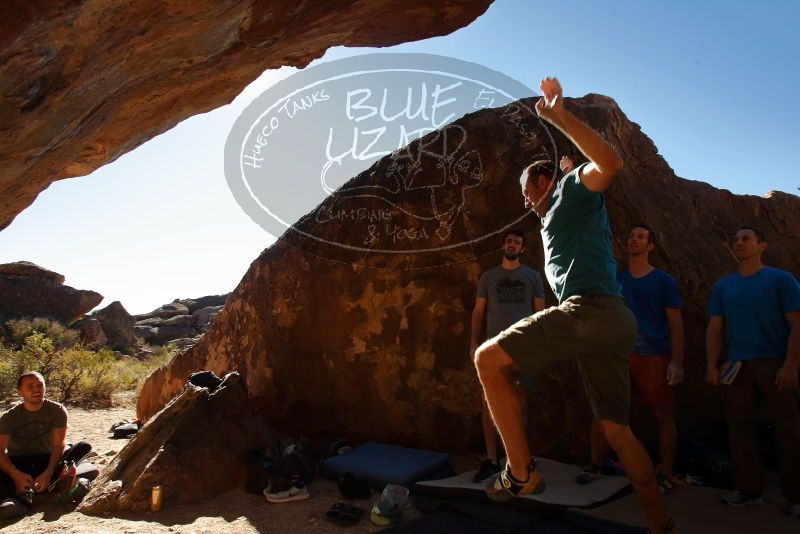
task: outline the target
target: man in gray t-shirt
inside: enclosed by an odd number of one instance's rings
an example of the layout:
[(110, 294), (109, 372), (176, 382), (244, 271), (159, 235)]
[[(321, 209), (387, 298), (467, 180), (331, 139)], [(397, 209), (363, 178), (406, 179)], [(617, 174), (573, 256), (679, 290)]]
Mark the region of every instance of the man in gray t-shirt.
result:
[(18, 379), (18, 393), (22, 399), (21, 403), (0, 415), (0, 518), (13, 517), (18, 510), (24, 510), (16, 498), (27, 490), (33, 490), (38, 493), (46, 491), (60, 474), (60, 466), (67, 461), (78, 461), (91, 451), (91, 446), (84, 441), (67, 447), (66, 438), (68, 419), (66, 410), (62, 404), (45, 399), (46, 387), (43, 376), (37, 372), (25, 372)]
[[(544, 290), (542, 278), (538, 272), (520, 263), (520, 257), (525, 249), (525, 234), (519, 230), (513, 229), (506, 232), (503, 238), (503, 259), (501, 264), (484, 272), (480, 277), (475, 307), (472, 314), (470, 356), (474, 360), (474, 354), (481, 341), (481, 334), (486, 317), (486, 339), (492, 338), (518, 321), (544, 309)], [(482, 410), (483, 429), (487, 452), (487, 458), (482, 464), (475, 477), (475, 483), (484, 480), (499, 470), (497, 448), (497, 434), (487, 406), (483, 401)]]

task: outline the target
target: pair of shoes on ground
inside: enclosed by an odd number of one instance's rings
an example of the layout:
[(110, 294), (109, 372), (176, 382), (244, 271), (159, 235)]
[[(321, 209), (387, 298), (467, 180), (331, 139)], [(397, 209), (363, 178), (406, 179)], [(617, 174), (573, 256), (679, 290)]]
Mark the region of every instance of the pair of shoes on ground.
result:
[[(734, 490), (734, 491), (724, 496), (720, 499), (723, 504), (736, 507), (751, 506), (758, 506), (763, 504), (763, 500), (761, 496), (750, 496), (745, 494), (738, 490)], [(791, 518), (800, 520), (800, 503), (789, 506), (788, 514)]]
[(719, 500), (724, 504), (735, 507), (744, 506), (758, 506), (763, 504), (763, 499), (759, 496), (749, 496), (737, 490), (736, 490), (724, 496)]
[(9, 519), (28, 514), (28, 509), (20, 501), (14, 498), (8, 498), (0, 502), (0, 519)]
[(326, 514), (326, 520), (340, 526), (351, 526), (357, 524), (363, 514), (363, 510), (361, 508), (345, 503), (334, 503)]
[(501, 471), (491, 479), (485, 490), (487, 496), (491, 501), (502, 503), (507, 502), (518, 496), (529, 495), (537, 495), (543, 493), (546, 488), (546, 484), (541, 474), (537, 468), (537, 463), (534, 459), (528, 466), (527, 480), (518, 480), (512, 474), (508, 465)]
[(270, 481), (268, 485), (263, 491), (264, 496), (268, 502), (277, 503), (283, 503), (308, 499), (310, 495), (308, 488), (302, 476), (292, 476), (290, 477), (273, 477)]

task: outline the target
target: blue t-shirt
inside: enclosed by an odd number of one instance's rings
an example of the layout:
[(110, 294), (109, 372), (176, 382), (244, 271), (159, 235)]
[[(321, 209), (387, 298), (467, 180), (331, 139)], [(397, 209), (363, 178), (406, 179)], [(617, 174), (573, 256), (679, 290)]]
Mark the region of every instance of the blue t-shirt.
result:
[(669, 326), (667, 321), (666, 308), (680, 308), (682, 304), (677, 285), (673, 278), (665, 272), (656, 268), (646, 275), (638, 279), (633, 277), (627, 268), (617, 273), (617, 280), (621, 287), (621, 291), (626, 304), (636, 318), (637, 324), (637, 338), (633, 353), (644, 355), (666, 355), (670, 354)]
[(707, 312), (709, 316), (723, 316), (725, 323), (726, 346), (729, 360), (747, 360), (763, 358), (785, 358), (790, 330), (785, 314), (800, 311), (800, 285), (791, 273), (770, 267), (764, 267), (756, 273), (746, 277), (736, 273), (720, 280), (713, 287), (709, 301)]
[(603, 194), (589, 191), (580, 180), (580, 172), (586, 164), (582, 164), (560, 179), (548, 200), (548, 210), (543, 219), (541, 232), (545, 256), (545, 275), (560, 304), (573, 295), (603, 295), (620, 296), (616, 275), (617, 266), (612, 254), (611, 235)]

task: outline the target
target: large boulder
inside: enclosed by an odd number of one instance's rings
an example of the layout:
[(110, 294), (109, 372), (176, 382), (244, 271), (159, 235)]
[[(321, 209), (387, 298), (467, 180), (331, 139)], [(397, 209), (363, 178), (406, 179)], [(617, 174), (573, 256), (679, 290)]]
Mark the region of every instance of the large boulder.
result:
[(215, 306), (209, 306), (198, 309), (193, 312), (196, 327), (203, 329), (212, 323), (214, 319), (223, 308), (222, 304)]
[(0, 265), (0, 317), (7, 320), (29, 317), (40, 317), (58, 321), (66, 325), (72, 324), (96, 306), (103, 300), (103, 296), (93, 291), (79, 290), (63, 284), (64, 276), (39, 267), (29, 262), (15, 262), (15, 263)]
[(87, 317), (76, 322), (72, 327), (79, 330), (81, 342), (85, 345), (91, 348), (96, 348), (104, 346), (108, 343), (108, 339), (99, 320), (92, 317)]
[(200, 309), (208, 307), (219, 307), (223, 306), (227, 298), (230, 293), (220, 295), (213, 295), (205, 296), (193, 299), (175, 299), (172, 303), (181, 303), (188, 307), (189, 313), (193, 314)]
[(178, 326), (195, 327), (195, 320), (194, 316), (190, 315), (177, 315), (164, 320), (162, 324), (164, 326)]
[(141, 338), (145, 343), (156, 344), (164, 344), (172, 340), (182, 338), (193, 337), (197, 334), (195, 330), (192, 326), (176, 325), (148, 326), (142, 326), (138, 325), (134, 327), (135, 336)]
[(65, 276), (41, 267), (32, 262), (24, 261), (19, 261), (0, 265), (0, 274), (44, 278), (54, 280), (59, 284), (63, 284), (65, 280)]
[(253, 412), (250, 408), (242, 381), (238, 375), (231, 374), (225, 377), (221, 385), (214, 391), (189, 385), (173, 401), (154, 417), (132, 438), (92, 484), (92, 488), (77, 510), (90, 514), (126, 511), (149, 511), (152, 486), (162, 486), (164, 506), (199, 502), (213, 498), (217, 494), (244, 487), (247, 450), (257, 444), (258, 435)]
[(123, 350), (129, 348), (133, 344), (135, 320), (127, 311), (119, 301), (114, 301), (110, 305), (95, 313), (93, 315), (101, 324), (108, 339), (108, 344), (112, 349)]
[(137, 322), (152, 318), (157, 318), (166, 319), (180, 315), (188, 315), (189, 313), (188, 307), (181, 303), (175, 302), (176, 303), (165, 304), (148, 313), (136, 315), (135, 318)]
[[(503, 226), (512, 223), (529, 232), (526, 263), (541, 271), (543, 262), (538, 220), (524, 209), (516, 176), (534, 158), (567, 154), (580, 162), (579, 154), (563, 135), (551, 128), (557, 149), (555, 153), (537, 119), (514, 111), (520, 103), (503, 108), (482, 110), (455, 121), (468, 133), (463, 151), (478, 150), (484, 171), (478, 186), (463, 194), (464, 208), (453, 224), (451, 242), (466, 246), (414, 254), (365, 253), (336, 247), (289, 231), (255, 260), (202, 341), (147, 378), (138, 400), (139, 417), (149, 418), (172, 398), (192, 371), (203, 367), (220, 374), (236, 369), (242, 375), (253, 403), (280, 425), (299, 433), (313, 432), (444, 449), (460, 449), (480, 442), (480, 386), (468, 355), (470, 320), (479, 273), (500, 263), (499, 242)], [(683, 435), (705, 438), (719, 435), (723, 427), (720, 392), (704, 383), (704, 307), (713, 282), (736, 268), (725, 243), (742, 223), (761, 226), (772, 242), (765, 262), (800, 275), (800, 198), (777, 192), (764, 197), (738, 196), (703, 183), (678, 178), (650, 140), (607, 96), (591, 95), (566, 101), (567, 106), (620, 149), (626, 165), (606, 195), (614, 236), (614, 253), (621, 261), (626, 234), (633, 224), (644, 222), (661, 234), (652, 260), (675, 276), (683, 296), (686, 339), (686, 382), (677, 389), (677, 419)], [(585, 455), (590, 417), (574, 362), (557, 365), (538, 377), (537, 392), (528, 399), (528, 424), (535, 453), (571, 459)], [(346, 245), (364, 242), (361, 232), (307, 218), (298, 229)], [(386, 158), (346, 184), (350, 189), (384, 180), (391, 163)], [(415, 179), (427, 184), (441, 175), (441, 167), (426, 165)], [(410, 196), (394, 199), (403, 211), (414, 211), (423, 202)], [(364, 199), (366, 209), (385, 207), (380, 199)], [(413, 153), (425, 139), (413, 142), (409, 149)], [(533, 107), (534, 98), (521, 103)]]
[(423, 0), (354, 2), (350, 0), (331, 0), (324, 2), (287, 2), (283, 0), (216, 0), (141, 2), (119, 2), (115, 0), (80, 2), (5, 0), (0, 4), (0, 231), (4, 228), (53, 181), (88, 174), (192, 116), (227, 104), (265, 71), (283, 66), (305, 67), (332, 46), (385, 46), (447, 34), (473, 21), (486, 10), (492, 0)]

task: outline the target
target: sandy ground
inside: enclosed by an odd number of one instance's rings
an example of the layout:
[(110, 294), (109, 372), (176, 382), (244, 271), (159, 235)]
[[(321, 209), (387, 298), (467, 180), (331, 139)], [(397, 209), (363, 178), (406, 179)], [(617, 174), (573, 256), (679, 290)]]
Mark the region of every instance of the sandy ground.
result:
[[(343, 501), (334, 482), (317, 478), (310, 487), (311, 499), (281, 504), (268, 503), (264, 498), (240, 490), (221, 495), (212, 501), (203, 504), (168, 507), (157, 513), (141, 513), (118, 516), (90, 516), (74, 512), (74, 505), (59, 505), (54, 495), (40, 496), (30, 514), (14, 520), (0, 520), (0, 529), (4, 533), (37, 533), (66, 532), (70, 533), (97, 532), (132, 534), (156, 532), (175, 533), (292, 533), (296, 532), (327, 533), (342, 532), (343, 528), (325, 521), (325, 513), (333, 503)], [(109, 463), (127, 441), (111, 439), (108, 431), (111, 425), (119, 421), (135, 417), (135, 400), (130, 394), (115, 398), (115, 407), (99, 409), (69, 408), (70, 419), (67, 440), (73, 442), (81, 440), (89, 441), (98, 455), (93, 461), (101, 466)], [(355, 534), (382, 530), (370, 522), (368, 516), (372, 501), (352, 501), (353, 505), (361, 507), (366, 512), (358, 524), (344, 530)], [(420, 514), (414, 510), (407, 513), (407, 517), (416, 517)]]

